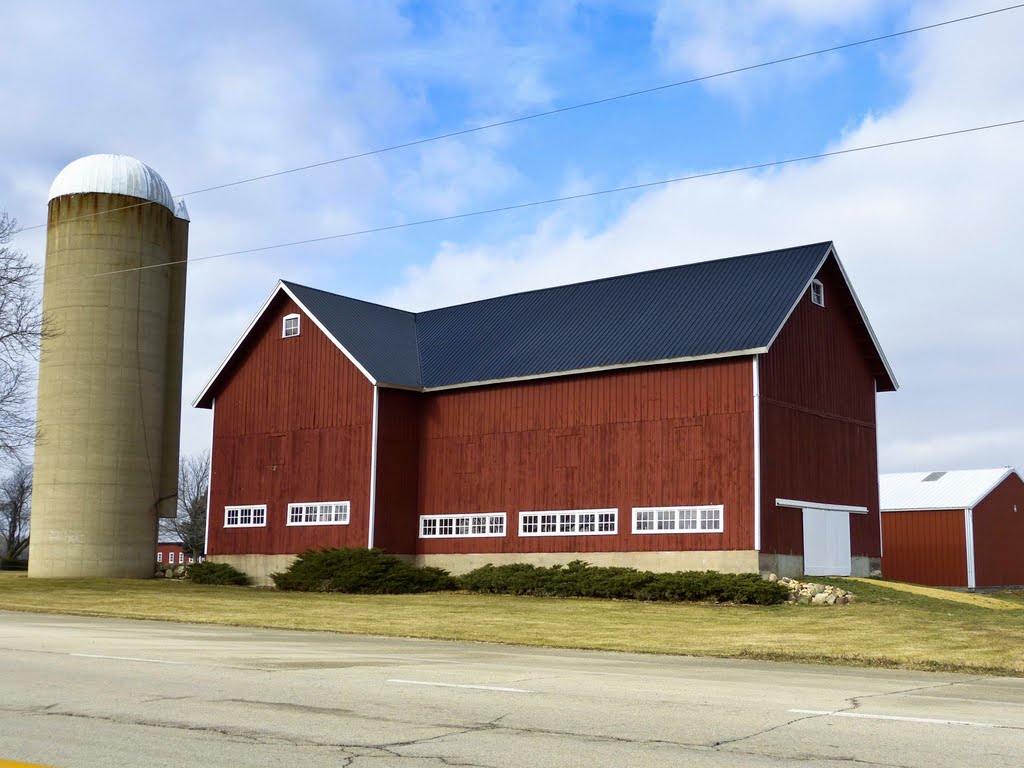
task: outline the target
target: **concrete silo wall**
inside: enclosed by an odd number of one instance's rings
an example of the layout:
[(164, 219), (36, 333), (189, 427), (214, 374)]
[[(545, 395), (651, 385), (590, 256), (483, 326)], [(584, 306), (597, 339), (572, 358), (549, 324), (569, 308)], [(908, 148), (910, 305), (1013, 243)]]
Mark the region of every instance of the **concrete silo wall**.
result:
[(160, 497), (177, 488), (166, 479), (165, 458), (177, 465), (177, 433), (165, 440), (165, 428), (176, 425), (180, 399), (180, 362), (169, 386), (168, 355), (180, 357), (180, 327), (176, 336), (169, 324), (172, 314), (180, 326), (183, 306), (171, 307), (172, 268), (166, 266), (101, 276), (97, 273), (166, 263), (185, 250), (174, 243), (180, 231), (171, 212), (164, 206), (117, 194), (87, 193), (61, 196), (50, 201), (43, 301), (44, 316), (56, 335), (43, 342), (41, 353), (29, 576), (42, 577), (144, 577), (152, 575)]

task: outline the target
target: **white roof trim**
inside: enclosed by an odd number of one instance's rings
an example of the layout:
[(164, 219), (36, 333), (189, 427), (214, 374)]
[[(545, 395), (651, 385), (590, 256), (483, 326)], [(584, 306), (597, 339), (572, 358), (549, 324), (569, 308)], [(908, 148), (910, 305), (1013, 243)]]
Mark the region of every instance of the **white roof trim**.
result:
[(972, 509), (982, 502), (989, 494), (1012, 474), (1015, 474), (1015, 469), (1009, 466), (999, 479), (995, 482), (972, 502), (968, 507)]
[(283, 282), (279, 281), (277, 285), (265, 301), (220, 365), (199, 394), (192, 402), (192, 407), (198, 407), (199, 402), (203, 400), (241, 346), (261, 319), (273, 301), (282, 291), (292, 299), (306, 316), (327, 336), (372, 384), (377, 385), (376, 381), (362, 365), (354, 357), (294, 295)]
[(807, 508), (821, 510), (853, 513), (860, 514), (867, 514), (870, 510), (865, 506), (849, 505), (829, 504), (778, 498), (775, 500), (776, 506), (798, 508), (802, 509)]
[(869, 334), (871, 340), (895, 389), (899, 389), (899, 384), (884, 353), (844, 267), (836, 252), (834, 243), (831, 243), (828, 250), (816, 268), (814, 275), (809, 279), (795, 302), (767, 345), (769, 349), (774, 343), (796, 308), (803, 299), (815, 279), (829, 257), (834, 257), (860, 316)]

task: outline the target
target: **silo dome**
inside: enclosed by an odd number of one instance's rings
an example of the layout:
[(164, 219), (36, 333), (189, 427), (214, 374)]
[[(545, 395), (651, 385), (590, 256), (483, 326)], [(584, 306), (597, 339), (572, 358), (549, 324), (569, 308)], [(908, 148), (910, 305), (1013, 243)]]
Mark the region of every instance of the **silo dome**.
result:
[(102, 193), (119, 194), (158, 203), (175, 213), (176, 206), (169, 189), (162, 177), (152, 168), (136, 159), (125, 155), (109, 154), (96, 154), (79, 158), (68, 165), (57, 175), (50, 188), (48, 201), (66, 195), (90, 193)]

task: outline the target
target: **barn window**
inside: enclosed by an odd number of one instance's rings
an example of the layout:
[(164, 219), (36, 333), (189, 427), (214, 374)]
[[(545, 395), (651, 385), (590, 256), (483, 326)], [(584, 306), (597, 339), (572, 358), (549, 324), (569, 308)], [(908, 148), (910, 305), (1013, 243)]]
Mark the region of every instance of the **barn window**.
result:
[(264, 527), (266, 524), (266, 505), (249, 506), (225, 506), (225, 527)]
[(825, 307), (824, 287), (821, 281), (817, 280), (813, 280), (811, 284), (811, 290), (810, 294), (812, 303), (822, 307)]
[(426, 515), (420, 516), (420, 538), (461, 538), (484, 537), (503, 537), (505, 533), (505, 525), (506, 517), (505, 513), (491, 513), (478, 515)]
[(709, 505), (704, 506), (670, 507), (649, 507), (633, 509), (633, 533), (680, 532), (684, 533), (705, 532), (723, 532), (723, 505)]
[(521, 512), (519, 518), (519, 536), (593, 535), (617, 533), (618, 509), (611, 508), (594, 510), (574, 510), (543, 512)]
[(300, 525), (345, 525), (349, 523), (350, 517), (350, 501), (335, 501), (333, 502), (316, 502), (292, 503), (288, 505), (288, 512), (287, 525), (291, 526)]
[(298, 336), (300, 332), (300, 316), (297, 314), (289, 314), (283, 318), (282, 333), (282, 337), (286, 338), (296, 336)]
[(162, 563), (163, 554), (162, 552), (158, 552), (157, 554), (157, 558), (156, 559), (158, 563)]

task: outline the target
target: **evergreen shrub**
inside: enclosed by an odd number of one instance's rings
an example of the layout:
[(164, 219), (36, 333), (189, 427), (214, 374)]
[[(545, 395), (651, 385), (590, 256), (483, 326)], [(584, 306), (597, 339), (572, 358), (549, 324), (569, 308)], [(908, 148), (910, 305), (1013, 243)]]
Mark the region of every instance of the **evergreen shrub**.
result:
[(484, 593), (557, 597), (583, 597), (653, 601), (692, 602), (723, 602), (768, 605), (779, 603), (788, 598), (788, 589), (783, 585), (765, 580), (753, 573), (733, 574), (710, 571), (685, 571), (666, 573), (656, 573), (621, 567), (596, 567), (577, 559), (564, 566), (541, 567), (527, 564), (485, 565), (458, 578), (458, 585), (465, 590)]
[(416, 566), (400, 558), (377, 549), (345, 548), (329, 548), (303, 552), (285, 572), (270, 574), (278, 589), (313, 592), (336, 592), (358, 594), (403, 594), (445, 591), (456, 589), (456, 583), (449, 573), (439, 568)]
[(186, 566), (185, 575), (193, 583), (213, 585), (232, 585), (245, 586), (249, 584), (249, 577), (229, 564), (212, 562), (195, 562)]

